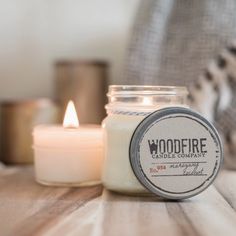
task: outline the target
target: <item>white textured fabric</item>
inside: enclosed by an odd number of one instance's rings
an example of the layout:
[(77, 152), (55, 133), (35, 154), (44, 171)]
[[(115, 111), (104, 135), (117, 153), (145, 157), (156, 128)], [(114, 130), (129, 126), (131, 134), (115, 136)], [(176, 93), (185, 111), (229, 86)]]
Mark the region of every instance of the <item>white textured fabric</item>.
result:
[(170, 85), (188, 85), (195, 80), (206, 66), (210, 59), (215, 57), (221, 48), (228, 44), (232, 39), (236, 38), (236, 0), (224, 0), (226, 1), (217, 0), (142, 0), (137, 15), (124, 68), (124, 74), (116, 84), (147, 84)]
[(221, 134), (225, 144), (226, 164), (228, 167), (236, 169), (236, 43), (232, 44), (230, 43), (236, 39), (236, 1), (234, 0), (162, 0), (142, 0), (134, 26), (123, 74), (118, 84), (172, 85), (187, 86), (191, 92), (191, 97), (192, 107), (202, 113), (205, 117), (214, 122)]

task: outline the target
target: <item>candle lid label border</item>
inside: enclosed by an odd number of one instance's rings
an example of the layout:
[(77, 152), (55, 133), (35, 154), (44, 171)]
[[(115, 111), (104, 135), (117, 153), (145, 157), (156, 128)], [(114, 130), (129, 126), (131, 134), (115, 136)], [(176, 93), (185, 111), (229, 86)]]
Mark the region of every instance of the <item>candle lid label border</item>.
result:
[(129, 155), (130, 163), (134, 173), (141, 184), (154, 194), (171, 199), (183, 199), (196, 195), (204, 190), (210, 185), (217, 175), (221, 165), (223, 157), (223, 153), (221, 141), (218, 133), (212, 124), (199, 114), (189, 109), (178, 107), (169, 107), (155, 111), (141, 121), (134, 132), (130, 142)]

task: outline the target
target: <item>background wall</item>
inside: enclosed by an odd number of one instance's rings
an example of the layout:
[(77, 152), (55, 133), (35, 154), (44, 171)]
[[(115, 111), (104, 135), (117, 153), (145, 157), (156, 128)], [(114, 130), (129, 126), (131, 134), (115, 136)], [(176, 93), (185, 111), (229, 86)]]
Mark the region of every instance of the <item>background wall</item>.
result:
[(0, 0), (0, 99), (6, 99), (27, 98), (44, 96), (51, 97), (53, 93), (53, 63), (59, 59), (70, 59), (87, 58), (108, 60), (112, 64), (111, 77), (111, 83), (116, 83), (121, 69), (126, 47), (134, 17), (139, 1), (140, 0), (34, 0)]

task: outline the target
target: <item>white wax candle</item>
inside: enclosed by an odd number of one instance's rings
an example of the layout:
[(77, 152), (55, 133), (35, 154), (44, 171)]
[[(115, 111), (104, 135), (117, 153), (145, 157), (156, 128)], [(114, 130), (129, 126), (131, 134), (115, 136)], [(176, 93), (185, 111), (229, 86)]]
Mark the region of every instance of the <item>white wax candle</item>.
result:
[[(149, 193), (139, 182), (134, 174), (130, 164), (129, 157), (129, 151), (130, 141), (133, 134), (135, 130), (139, 124), (145, 117), (145, 115), (135, 115), (113, 114), (108, 115), (103, 122), (104, 134), (105, 161), (104, 162), (102, 178), (103, 185), (108, 189), (115, 191), (132, 194), (133, 193), (140, 193), (144, 194)], [(157, 106), (155, 110), (157, 110), (169, 106)], [(145, 102), (149, 102), (146, 99)]]
[(102, 125), (104, 130), (104, 161), (102, 179), (104, 186), (108, 189), (122, 193), (135, 194), (146, 194), (148, 192), (138, 180), (133, 171), (130, 162), (129, 149), (133, 134), (135, 130), (142, 120), (150, 113), (165, 107), (182, 106), (186, 106), (186, 100), (187, 90), (183, 87), (178, 87), (172, 86), (168, 87), (162, 86), (153, 86), (121, 85), (111, 85), (109, 87), (108, 96), (109, 102), (106, 106), (107, 116), (104, 120)]
[(104, 128), (105, 156), (105, 160), (103, 170), (102, 180), (105, 187), (111, 190), (122, 192), (130, 193), (134, 192), (139, 193), (137, 192), (143, 193), (148, 192), (139, 182), (135, 176), (131, 168), (129, 161), (129, 149), (130, 141), (134, 131), (139, 123), (143, 120), (144, 116), (118, 115), (114, 114), (107, 117), (103, 122)]
[[(34, 140), (35, 168), (36, 180), (40, 183), (50, 185), (66, 185), (79, 186), (96, 184), (100, 182), (101, 174), (101, 167), (103, 159), (102, 129), (98, 126), (86, 126), (70, 128), (65, 128), (61, 126), (56, 126), (42, 125), (34, 128), (33, 136)], [(71, 124), (67, 127), (74, 127)]]

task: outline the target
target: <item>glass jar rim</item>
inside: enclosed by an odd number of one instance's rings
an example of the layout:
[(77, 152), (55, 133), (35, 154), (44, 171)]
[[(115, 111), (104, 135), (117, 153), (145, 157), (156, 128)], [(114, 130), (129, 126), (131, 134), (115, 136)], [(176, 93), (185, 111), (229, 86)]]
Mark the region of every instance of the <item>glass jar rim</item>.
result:
[(108, 97), (117, 96), (125, 96), (144, 95), (187, 95), (188, 93), (188, 91), (186, 87), (182, 86), (171, 86), (143, 85), (110, 85), (109, 88), (107, 95)]

